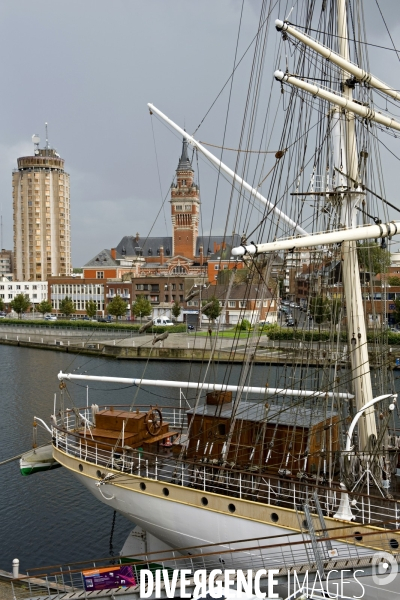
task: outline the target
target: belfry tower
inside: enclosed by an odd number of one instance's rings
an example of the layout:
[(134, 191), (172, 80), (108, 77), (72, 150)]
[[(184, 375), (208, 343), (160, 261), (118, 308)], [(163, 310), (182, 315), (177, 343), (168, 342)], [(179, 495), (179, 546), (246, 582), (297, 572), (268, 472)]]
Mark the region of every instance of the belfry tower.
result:
[(171, 185), (171, 207), (173, 256), (180, 255), (192, 259), (195, 257), (198, 232), (200, 210), (199, 187), (194, 182), (194, 172), (187, 153), (187, 140), (183, 139), (182, 154), (179, 161), (176, 173), (176, 183)]

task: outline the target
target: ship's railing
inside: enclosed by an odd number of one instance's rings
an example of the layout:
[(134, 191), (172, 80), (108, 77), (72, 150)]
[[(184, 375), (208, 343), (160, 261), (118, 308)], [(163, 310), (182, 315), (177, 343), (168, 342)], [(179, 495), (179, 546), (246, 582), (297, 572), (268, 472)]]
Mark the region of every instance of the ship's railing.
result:
[[(224, 569), (231, 569), (236, 572), (249, 569), (253, 581), (256, 573), (261, 569), (275, 569), (274, 577), (281, 585), (285, 584), (288, 594), (301, 587), (302, 575), (309, 571), (308, 586), (317, 578), (316, 570), (322, 568), (324, 572), (336, 572), (340, 578), (340, 570), (346, 570), (348, 574), (350, 569), (371, 569), (376, 555), (372, 550), (366, 552), (351, 544), (340, 544), (340, 552), (334, 558), (330, 558), (326, 538), (317, 538), (314, 546), (310, 539), (295, 540), (293, 533), (284, 533), (278, 536), (229, 541), (199, 546), (195, 546), (122, 557), (109, 557), (66, 564), (29, 569), (26, 575), (12, 581), (14, 599), (19, 600), (50, 597), (87, 598), (99, 595), (98, 591), (88, 589), (88, 578), (92, 569), (114, 569), (120, 566), (129, 566), (137, 584), (140, 580), (142, 569), (150, 569), (153, 573), (157, 570), (164, 570), (161, 581), (165, 575), (171, 581), (173, 570), (188, 569), (187, 579), (191, 579), (196, 571), (203, 570), (208, 574), (215, 569), (220, 569), (220, 575), (216, 577), (216, 585), (224, 582)], [(118, 596), (125, 592), (137, 594), (134, 598), (139, 598), (139, 585), (131, 585), (130, 587), (107, 590), (110, 597), (116, 592)], [(265, 589), (267, 582), (267, 573), (260, 573), (260, 588)], [(371, 532), (371, 546), (376, 545), (376, 536), (382, 537), (380, 532)], [(338, 543), (333, 532), (329, 541), (334, 546)], [(193, 592), (194, 585), (192, 580), (186, 589)], [(234, 582), (236, 573), (232, 573), (230, 579)], [(399, 561), (399, 557), (393, 556), (394, 561)], [(107, 595), (107, 591), (102, 591), (101, 596)]]
[[(118, 483), (119, 474), (128, 474), (203, 491), (204, 495), (202, 503), (211, 507), (212, 497), (206, 497), (209, 492), (227, 497), (227, 510), (234, 514), (237, 508), (234, 502), (235, 498), (302, 511), (303, 504), (308, 504), (312, 512), (317, 512), (313, 496), (315, 490), (325, 516), (332, 516), (338, 511), (342, 494), (341, 490), (317, 485), (306, 480), (295, 481), (288, 478), (281, 478), (254, 471), (243, 471), (219, 466), (215, 460), (209, 462), (182, 460), (175, 458), (170, 447), (162, 448), (158, 454), (144, 452), (140, 449), (120, 452), (105, 449), (105, 444), (98, 444), (87, 435), (86, 440), (72, 433), (53, 427), (53, 440), (56, 447), (75, 457), (102, 468), (98, 470), (99, 482), (108, 474), (104, 469), (112, 469), (114, 472), (108, 481)], [(351, 507), (355, 522), (362, 524), (371, 524), (389, 529), (396, 529), (400, 527), (400, 502), (358, 493), (350, 495)], [(279, 516), (272, 508), (268, 519), (278, 524)], [(166, 487), (163, 494), (168, 495), (171, 491)], [(146, 485), (142, 481), (141, 485), (144, 490)], [(102, 482), (101, 486), (106, 486), (106, 482)]]

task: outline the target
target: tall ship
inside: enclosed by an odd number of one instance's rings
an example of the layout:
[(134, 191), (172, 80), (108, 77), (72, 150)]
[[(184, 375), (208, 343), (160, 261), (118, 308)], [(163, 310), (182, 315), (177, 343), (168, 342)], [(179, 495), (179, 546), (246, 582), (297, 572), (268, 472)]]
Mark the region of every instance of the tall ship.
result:
[[(66, 468), (99, 500), (143, 529), (165, 549), (217, 545), (216, 562), (229, 567), (228, 547), (239, 551), (244, 540), (272, 538), (297, 545), (295, 564), (314, 565), (319, 572), (335, 569), (361, 570), (366, 598), (395, 597), (398, 567), (400, 498), (396, 476), (399, 444), (398, 406), (391, 352), (392, 337), (387, 320), (387, 248), (400, 231), (400, 222), (389, 217), (397, 208), (386, 197), (382, 148), (397, 138), (400, 93), (369, 71), (369, 47), (364, 36), (363, 3), (359, 0), (311, 0), (296, 4), (286, 18), (263, 5), (256, 41), (235, 170), (231, 168), (150, 103), (150, 113), (180, 134), (193, 151), (204, 157), (232, 184), (232, 196), (220, 200), (221, 229), (241, 235), (241, 244), (231, 250), (231, 267), (224, 274), (224, 295), (214, 298), (212, 288), (203, 299), (204, 312), (210, 301), (218, 300), (221, 312), (212, 326), (209, 357), (197, 377), (184, 381), (153, 380), (149, 365), (141, 378), (118, 378), (95, 374), (59, 373), (60, 397), (51, 425), (53, 459)], [(260, 311), (266, 299), (273, 297), (279, 309), (277, 321), (255, 317), (249, 328), (243, 319), (233, 330), (232, 357), (242, 356), (239, 377), (233, 378), (230, 363), (215, 370), (218, 341), (238, 280), (250, 296), (256, 286), (255, 312)], [(136, 386), (132, 405), (119, 407), (115, 390), (107, 406), (66, 407), (73, 399), (73, 382)], [(241, 567), (245, 569), (256, 551), (266, 563), (273, 558), (267, 547), (242, 551)], [(300, 262), (302, 291), (287, 290), (292, 265)], [(153, 404), (144, 407), (142, 390), (152, 390)], [(268, 99), (260, 83), (269, 77), (273, 82)], [(177, 398), (191, 396), (190, 406), (180, 407)], [(381, 586), (374, 578), (377, 571), (386, 578)], [(274, 149), (272, 166), (265, 158)], [(377, 293), (375, 274), (381, 277)], [(269, 43), (276, 49), (266, 52)]]

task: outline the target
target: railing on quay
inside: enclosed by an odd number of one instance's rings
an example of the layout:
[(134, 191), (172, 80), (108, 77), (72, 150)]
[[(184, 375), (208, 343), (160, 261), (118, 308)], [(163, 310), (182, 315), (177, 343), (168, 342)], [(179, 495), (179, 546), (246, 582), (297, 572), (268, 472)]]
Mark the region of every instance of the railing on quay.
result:
[[(216, 581), (224, 582), (223, 570), (228, 568), (236, 571), (249, 568), (253, 576), (261, 569), (277, 569), (276, 576), (283, 582), (288, 583), (288, 573), (291, 573), (293, 586), (294, 582), (293, 570), (300, 576), (308, 571), (315, 574), (321, 564), (325, 571), (369, 567), (373, 564), (374, 555), (370, 550), (368, 554), (354, 544), (340, 545), (340, 554), (334, 558), (329, 557), (329, 543), (336, 546), (338, 542), (334, 532), (330, 532), (330, 537), (316, 537), (316, 545), (305, 535), (302, 540), (293, 540), (296, 534), (288, 533), (276, 536), (229, 541), (212, 544), (199, 545), (149, 553), (143, 553), (132, 556), (109, 557), (83, 561), (67, 564), (29, 569), (26, 575), (12, 581), (14, 600), (26, 600), (30, 598), (88, 598), (99, 595), (97, 591), (87, 591), (85, 583), (85, 572), (89, 577), (92, 569), (111, 569), (123, 565), (131, 567), (137, 584), (129, 587), (102, 591), (112, 597), (116, 593), (136, 593), (139, 599), (139, 582), (142, 569), (161, 570), (171, 579), (173, 570), (187, 569), (189, 580), (196, 570), (203, 569), (208, 574), (214, 569), (220, 569), (221, 575), (216, 577)], [(261, 589), (265, 585), (267, 578), (266, 574), (261, 577)], [(371, 546), (375, 537), (381, 533), (371, 531)], [(189, 585), (189, 589), (195, 588), (192, 580)], [(317, 530), (315, 534), (323, 534), (322, 530)], [(340, 540), (347, 537), (341, 535)]]
[[(171, 448), (162, 448), (157, 455), (140, 449), (118, 452), (109, 444), (109, 450), (104, 442), (98, 444), (91, 436), (89, 424), (89, 409), (82, 409), (82, 412), (67, 411), (62, 422), (61, 418), (53, 428), (53, 443), (55, 447), (74, 457), (102, 468), (112, 470), (111, 477), (102, 484), (117, 483), (121, 474), (142, 477), (201, 491), (205, 493), (213, 493), (225, 496), (230, 500), (243, 499), (259, 503), (287, 508), (297, 511), (307, 502), (312, 512), (317, 512), (312, 495), (315, 490), (318, 495), (320, 505), (326, 516), (332, 516), (338, 511), (342, 492), (339, 487), (327, 487), (308, 480), (300, 480), (293, 477), (279, 477), (254, 469), (242, 470), (233, 466), (225, 467), (206, 457), (187, 459), (174, 458)], [(389, 529), (396, 529), (400, 524), (400, 502), (386, 498), (358, 493), (351, 494), (353, 499), (352, 508), (355, 523), (370, 524)], [(163, 419), (180, 432), (183, 440), (186, 434), (185, 408), (167, 408), (163, 409)], [(236, 505), (229, 501), (227, 507), (232, 514), (236, 512)], [(279, 516), (271, 511), (270, 520), (278, 524)], [(77, 413), (79, 419), (84, 418), (87, 428), (86, 433), (77, 419)], [(107, 475), (99, 470), (99, 482)], [(86, 434), (86, 439), (77, 433), (77, 428)]]

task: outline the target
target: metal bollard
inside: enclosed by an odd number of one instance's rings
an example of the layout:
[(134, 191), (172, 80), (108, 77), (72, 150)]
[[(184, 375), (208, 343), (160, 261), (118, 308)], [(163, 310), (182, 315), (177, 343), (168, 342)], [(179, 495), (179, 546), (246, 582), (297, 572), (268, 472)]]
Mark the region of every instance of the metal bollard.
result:
[(18, 578), (19, 576), (19, 559), (15, 558), (12, 562), (12, 570), (13, 578)]

